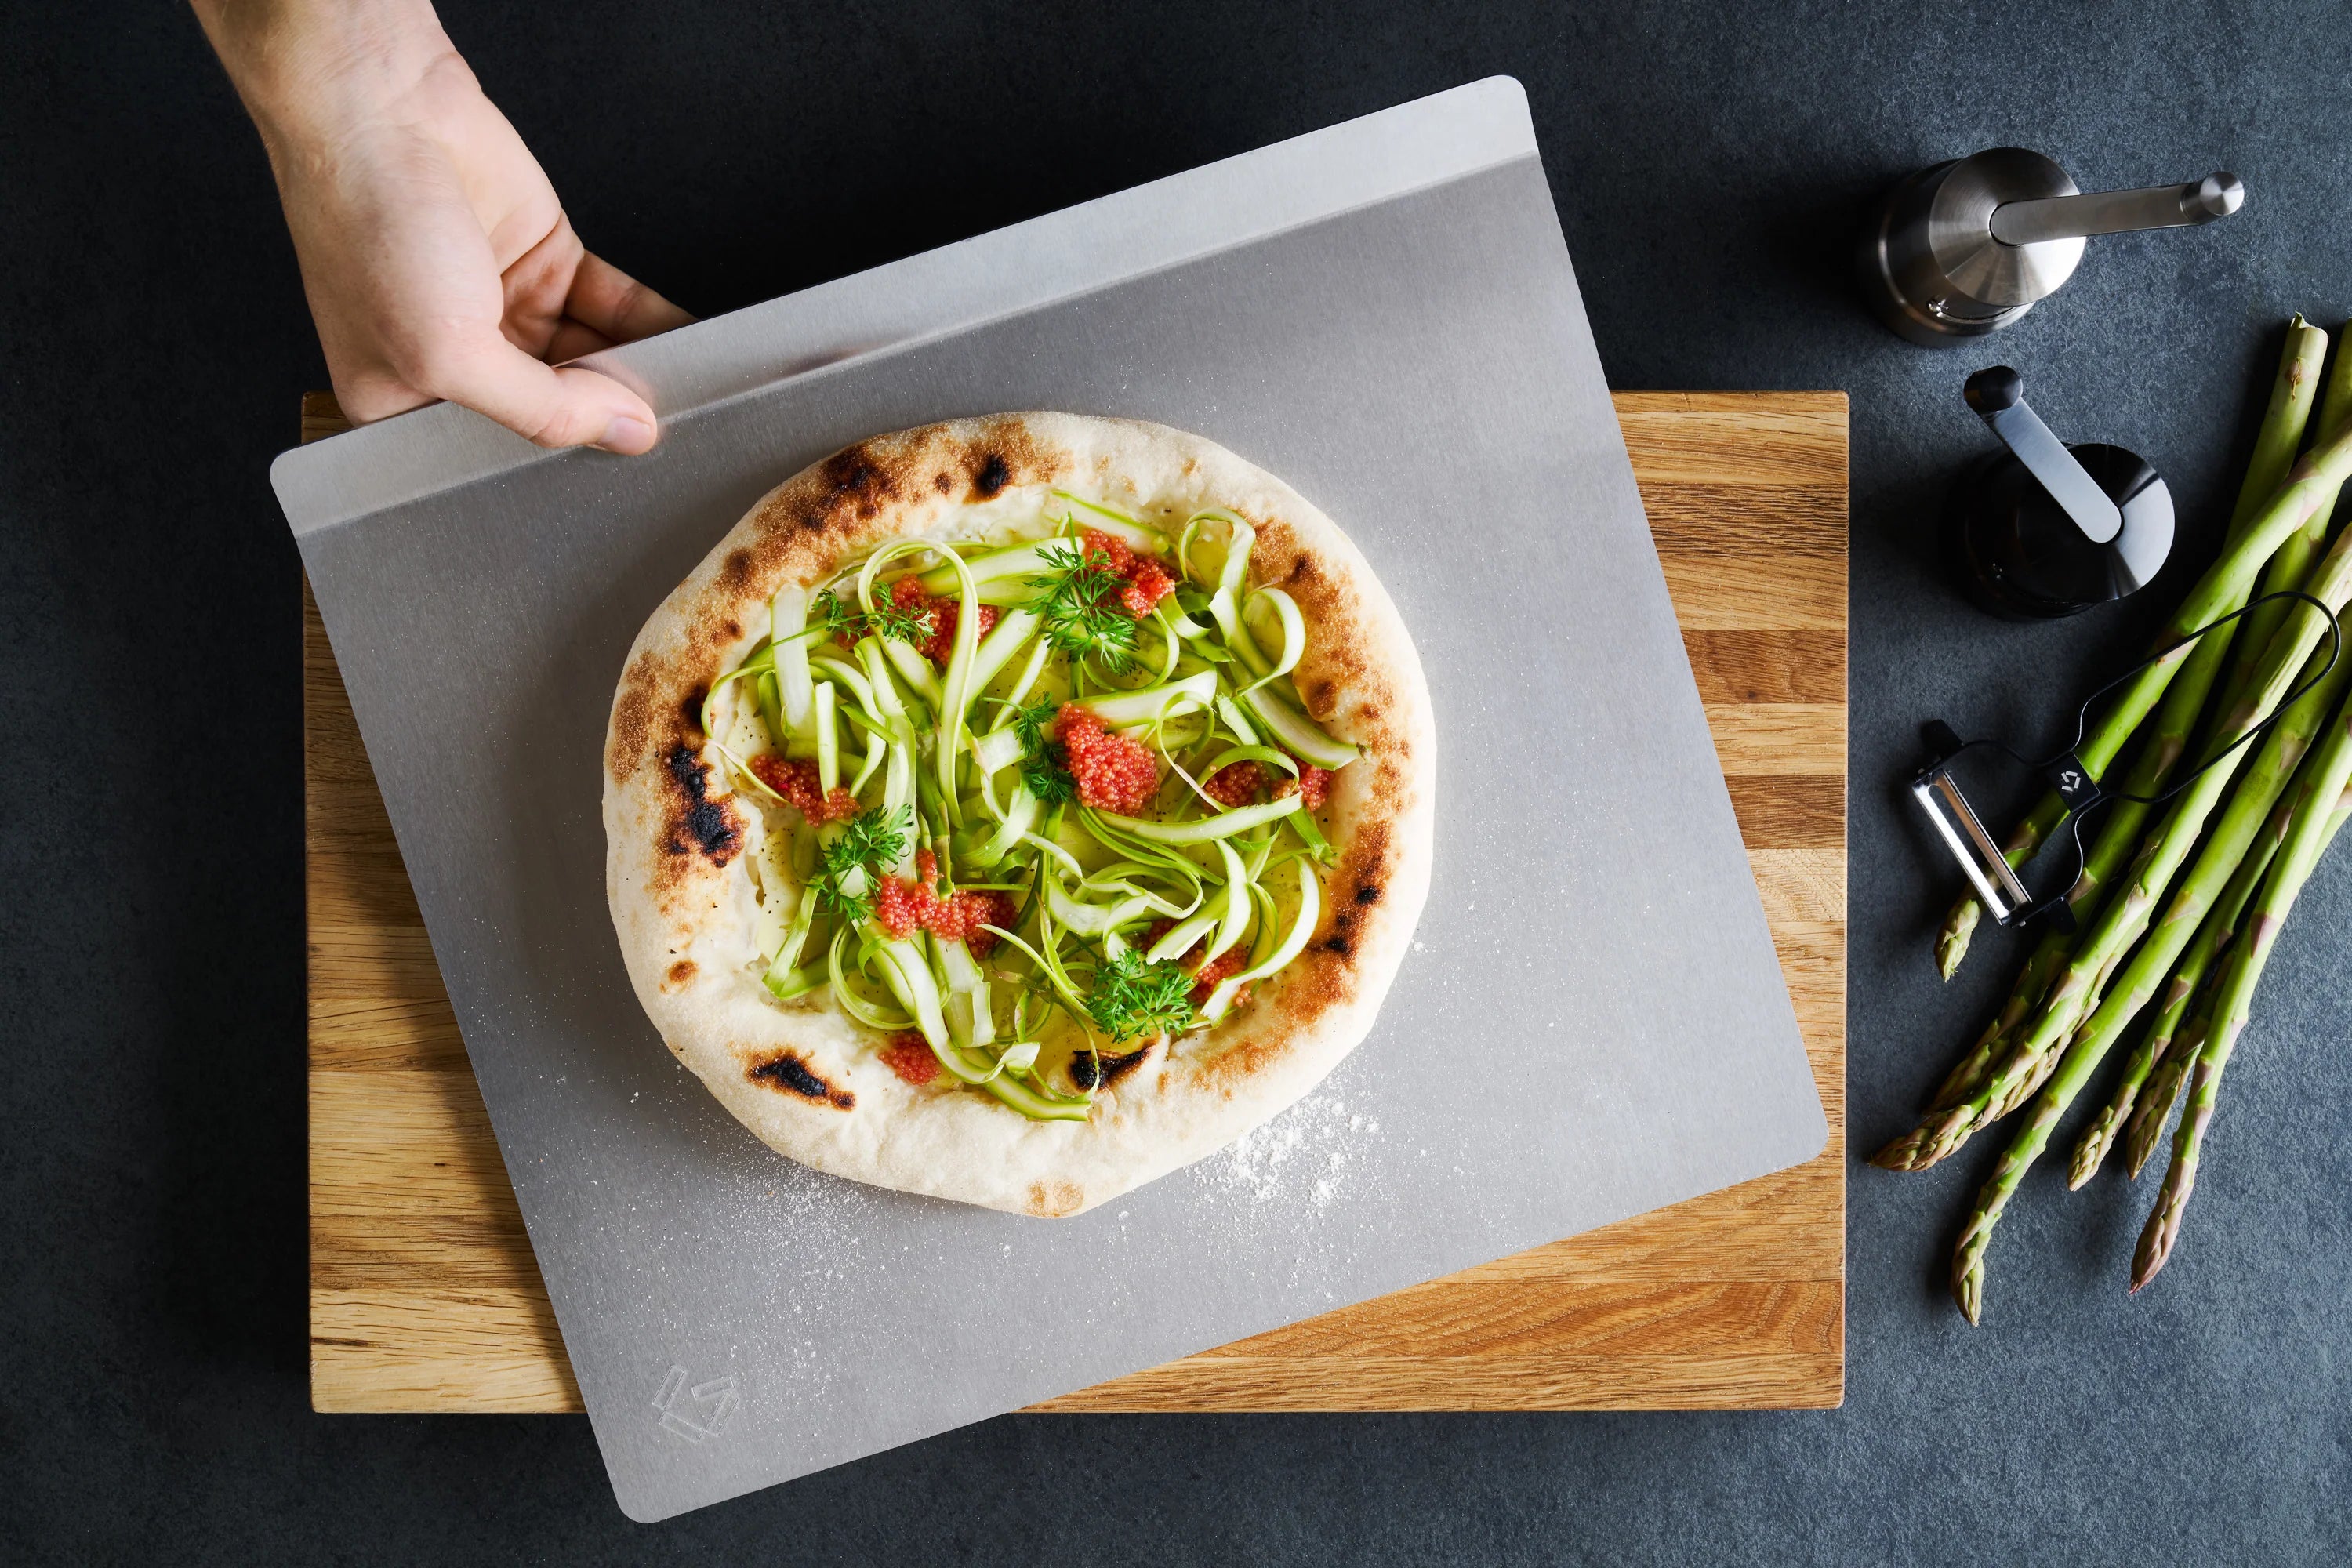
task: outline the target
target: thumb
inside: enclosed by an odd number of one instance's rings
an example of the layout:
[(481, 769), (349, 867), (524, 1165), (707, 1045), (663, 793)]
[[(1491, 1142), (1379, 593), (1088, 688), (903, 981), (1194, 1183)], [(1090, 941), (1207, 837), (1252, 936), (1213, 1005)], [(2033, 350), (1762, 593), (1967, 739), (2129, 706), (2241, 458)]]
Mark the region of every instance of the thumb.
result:
[(643, 398), (614, 379), (580, 366), (551, 367), (499, 336), (448, 355), (421, 390), (473, 409), (545, 447), (592, 446), (632, 456), (650, 450), (657, 439), (656, 417)]

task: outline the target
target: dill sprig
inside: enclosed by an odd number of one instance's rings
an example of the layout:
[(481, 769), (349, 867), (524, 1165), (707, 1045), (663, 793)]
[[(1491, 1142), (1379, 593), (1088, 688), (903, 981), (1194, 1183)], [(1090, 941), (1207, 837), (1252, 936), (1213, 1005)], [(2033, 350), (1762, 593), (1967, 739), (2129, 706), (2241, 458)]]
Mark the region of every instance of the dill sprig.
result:
[(1046, 641), (1076, 658), (1094, 656), (1112, 673), (1123, 673), (1132, 666), (1137, 624), (1120, 601), (1128, 584), (1109, 567), (1111, 557), (1102, 550), (1087, 551), (1076, 542), (1059, 542), (1040, 547), (1038, 554), (1053, 570), (1028, 578), (1029, 584), (1043, 590), (1043, 595), (1033, 606), (1040, 617), (1040, 632)]
[(931, 636), (932, 612), (929, 607), (900, 606), (887, 589), (870, 614), (859, 612), (829, 589), (820, 594), (811, 607), (811, 625), (822, 627), (827, 635), (842, 635), (853, 642), (867, 634), (919, 646)]
[(1189, 995), (1196, 982), (1172, 963), (1150, 963), (1137, 949), (1129, 947), (1097, 964), (1087, 1007), (1096, 1024), (1118, 1043), (1137, 1037), (1179, 1032), (1193, 1024), (1197, 1016)]
[(1041, 699), (1036, 702), (1012, 710), (1009, 718), (1021, 744), (1020, 775), (1023, 784), (1041, 805), (1050, 806), (1064, 804), (1075, 797), (1075, 781), (1066, 766), (1066, 754), (1058, 744), (1047, 739), (1045, 731), (1054, 721), (1058, 710), (1052, 699)]
[[(839, 837), (822, 847), (820, 873), (810, 883), (817, 897), (819, 910), (855, 921), (868, 918), (873, 910), (873, 893), (883, 875), (883, 868), (896, 864), (904, 852), (911, 822), (911, 807), (902, 806), (894, 811), (877, 805), (849, 820)], [(863, 873), (852, 889), (853, 873)]]

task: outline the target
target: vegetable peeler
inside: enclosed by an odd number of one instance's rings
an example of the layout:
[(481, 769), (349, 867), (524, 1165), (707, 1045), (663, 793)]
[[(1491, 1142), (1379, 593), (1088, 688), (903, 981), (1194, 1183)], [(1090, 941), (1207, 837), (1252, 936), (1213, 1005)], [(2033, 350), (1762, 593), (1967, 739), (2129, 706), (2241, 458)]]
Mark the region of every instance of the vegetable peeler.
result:
[[(2277, 722), (2301, 697), (2324, 679), (2342, 653), (2342, 626), (2325, 601), (2291, 589), (2266, 595), (2186, 636), (2098, 689), (2079, 707), (2074, 737), (2061, 752), (2035, 760), (1996, 740), (1964, 741), (1940, 719), (1923, 725), (1922, 735), (1931, 759), (1910, 781), (1910, 792), (1981, 900), (2003, 927), (2021, 927), (2044, 918), (2069, 933), (2075, 924), (2069, 896), (2081, 877), (2086, 858), (2080, 826), (2089, 812), (2116, 800), (2160, 805)], [(2153, 796), (2105, 789), (2078, 755), (2090, 712), (2100, 700), (2150, 667), (2179, 656), (2200, 637), (2228, 625), (2262, 604), (2288, 600), (2307, 604), (2326, 619), (2331, 641), (2327, 662), (2279, 700), (2270, 715)], [(2057, 795), (2066, 808), (2063, 837), (2071, 847), (2071, 868), (2042, 895), (2031, 890), (1987, 828), (1958, 775), (1962, 760), (1991, 763), (2038, 777)]]

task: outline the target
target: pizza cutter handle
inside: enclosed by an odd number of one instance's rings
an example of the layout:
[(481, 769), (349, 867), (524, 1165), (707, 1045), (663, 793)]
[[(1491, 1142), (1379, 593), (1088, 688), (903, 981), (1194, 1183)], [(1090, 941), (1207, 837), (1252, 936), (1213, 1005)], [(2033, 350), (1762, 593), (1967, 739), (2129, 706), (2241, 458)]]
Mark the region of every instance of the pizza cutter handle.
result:
[(2115, 539), (2124, 528), (2122, 510), (2023, 399), (2021, 375), (2010, 366), (1994, 366), (1970, 375), (1963, 388), (1966, 401), (2092, 542), (2104, 544)]
[(2242, 209), (2246, 196), (2243, 185), (2232, 173), (2216, 172), (2200, 181), (2175, 185), (2076, 195), (2009, 202), (1997, 207), (1990, 219), (1990, 235), (2003, 244), (2015, 246), (2100, 235), (2200, 225), (2228, 216)]

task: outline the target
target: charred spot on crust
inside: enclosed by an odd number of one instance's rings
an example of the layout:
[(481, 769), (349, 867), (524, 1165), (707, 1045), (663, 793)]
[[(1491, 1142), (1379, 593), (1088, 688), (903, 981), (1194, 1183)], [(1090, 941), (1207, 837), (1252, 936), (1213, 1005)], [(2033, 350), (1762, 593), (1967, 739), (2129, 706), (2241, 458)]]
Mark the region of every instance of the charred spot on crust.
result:
[(1068, 1070), (1074, 1082), (1081, 1091), (1092, 1090), (1114, 1083), (1135, 1069), (1149, 1053), (1150, 1046), (1122, 1055), (1108, 1056), (1091, 1052), (1072, 1057)]
[(837, 515), (845, 510), (866, 521), (878, 516), (883, 503), (898, 497), (899, 486), (870, 444), (860, 444), (835, 455), (824, 464), (823, 478), (826, 492), (825, 510)]
[(702, 706), (709, 693), (709, 687), (705, 684), (698, 683), (690, 689), (681, 704), (681, 711), (690, 731), (698, 731), (700, 728)]
[(691, 959), (681, 959), (670, 965), (667, 973), (667, 980), (671, 987), (682, 986), (693, 978), (698, 972), (698, 965)]
[(814, 1071), (799, 1055), (784, 1051), (749, 1067), (745, 1073), (751, 1081), (787, 1091), (816, 1103), (828, 1104), (845, 1111), (855, 1107), (854, 1092), (834, 1086)]
[(684, 855), (697, 848), (716, 866), (725, 866), (742, 846), (741, 826), (728, 803), (707, 799), (708, 772), (695, 750), (680, 742), (670, 750), (666, 763), (683, 797), (683, 805), (667, 847), (673, 855)]
[(992, 498), (1004, 489), (1011, 479), (1010, 471), (1003, 457), (1000, 454), (992, 452), (985, 458), (974, 476), (973, 487), (976, 493), (984, 498)]
[(938, 492), (943, 495), (950, 493), (952, 487), (952, 478), (947, 471), (943, 470), (936, 474), (934, 479), (934, 486)]
[(719, 586), (730, 592), (740, 591), (751, 577), (752, 563), (751, 552), (739, 547), (728, 554), (723, 561), (719, 577)]
[(1336, 902), (1329, 912), (1329, 933), (1314, 946), (1343, 960), (1354, 958), (1359, 943), (1361, 925), (1382, 897), (1390, 868), (1391, 837), (1385, 822), (1362, 823), (1347, 854), (1339, 878), (1354, 881), (1352, 892)]

